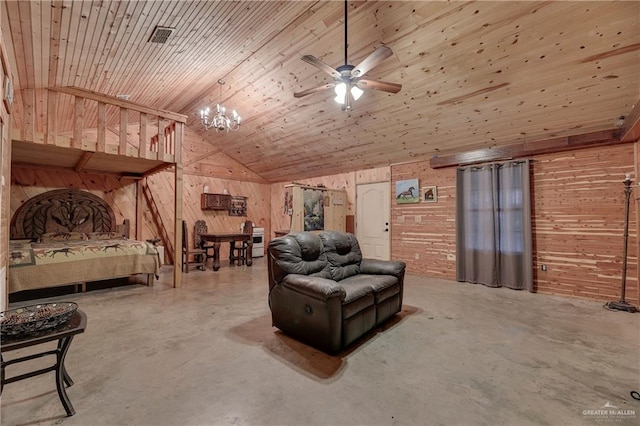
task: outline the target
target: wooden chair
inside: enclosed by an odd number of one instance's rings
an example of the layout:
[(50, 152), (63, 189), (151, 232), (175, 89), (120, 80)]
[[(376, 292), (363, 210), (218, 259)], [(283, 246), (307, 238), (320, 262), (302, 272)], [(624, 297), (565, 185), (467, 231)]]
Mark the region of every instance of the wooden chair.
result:
[[(247, 241), (242, 241), (240, 246), (235, 246), (236, 242), (232, 243), (231, 251), (232, 249), (231, 263), (234, 263), (236, 260), (238, 266), (246, 264), (247, 256), (252, 256), (252, 253), (248, 253), (248, 245)], [(244, 224), (243, 229), (241, 233), (253, 235), (253, 223), (247, 219)]]
[(209, 243), (201, 244), (203, 243), (200, 235), (208, 233), (207, 223), (203, 220), (198, 220), (195, 222), (194, 235), (195, 243), (196, 247), (201, 248), (205, 251), (205, 257), (204, 262), (206, 263), (210, 259), (214, 259), (214, 247), (213, 243)]
[(205, 267), (204, 263), (206, 254), (205, 250), (198, 248), (193, 248), (189, 241), (186, 221), (182, 220), (182, 271), (188, 273), (191, 266), (195, 267), (205, 271)]

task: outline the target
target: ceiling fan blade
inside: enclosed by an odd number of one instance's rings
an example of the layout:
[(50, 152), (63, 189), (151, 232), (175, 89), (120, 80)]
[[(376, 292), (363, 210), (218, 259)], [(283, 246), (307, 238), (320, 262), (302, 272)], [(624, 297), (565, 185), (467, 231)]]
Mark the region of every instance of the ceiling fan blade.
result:
[(391, 49), (385, 46), (381, 46), (373, 52), (352, 70), (351, 77), (360, 77), (384, 60), (392, 55), (393, 53)]
[(310, 55), (304, 55), (301, 59), (306, 62), (310, 64), (315, 66), (321, 70), (335, 78), (342, 78), (341, 74), (336, 70), (324, 62), (314, 56)]
[(392, 93), (397, 93), (401, 90), (402, 86), (401, 84), (392, 83), (388, 82), (378, 81), (363, 79), (357, 81), (357, 86), (362, 89), (366, 89), (368, 88), (387, 92)]
[(327, 83), (327, 84), (314, 88), (310, 89), (300, 92), (294, 93), (294, 97), (297, 98), (303, 97), (308, 95), (328, 89), (335, 87), (335, 83)]

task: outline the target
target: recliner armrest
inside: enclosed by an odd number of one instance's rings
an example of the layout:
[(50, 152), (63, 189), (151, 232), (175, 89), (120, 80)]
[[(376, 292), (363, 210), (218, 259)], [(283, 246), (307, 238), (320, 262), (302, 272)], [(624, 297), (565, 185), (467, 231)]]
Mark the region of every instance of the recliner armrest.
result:
[(362, 259), (360, 266), (360, 273), (364, 274), (385, 275), (392, 275), (398, 277), (403, 274), (406, 267), (406, 263), (399, 261), (391, 261), (372, 259)]
[(345, 299), (346, 293), (344, 289), (336, 282), (332, 280), (319, 277), (296, 274), (290, 274), (285, 276), (280, 285), (314, 298), (325, 301), (333, 297), (339, 297), (341, 301)]

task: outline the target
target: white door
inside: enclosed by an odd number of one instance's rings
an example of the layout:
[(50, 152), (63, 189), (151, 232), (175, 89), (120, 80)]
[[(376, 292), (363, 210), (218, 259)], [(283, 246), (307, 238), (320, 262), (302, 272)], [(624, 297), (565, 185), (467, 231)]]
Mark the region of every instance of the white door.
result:
[(381, 182), (379, 183), (357, 185), (356, 204), (356, 235), (364, 257), (373, 259), (390, 260), (390, 182)]

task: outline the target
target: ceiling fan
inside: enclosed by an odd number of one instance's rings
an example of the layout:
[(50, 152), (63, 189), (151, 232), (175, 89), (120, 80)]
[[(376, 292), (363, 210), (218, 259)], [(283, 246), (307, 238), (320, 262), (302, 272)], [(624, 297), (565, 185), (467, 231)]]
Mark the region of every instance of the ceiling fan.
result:
[(345, 63), (335, 69), (313, 55), (304, 55), (301, 59), (310, 64), (315, 66), (333, 77), (334, 81), (317, 87), (300, 92), (294, 93), (294, 97), (299, 98), (328, 89), (334, 88), (336, 95), (335, 101), (342, 104), (342, 110), (352, 110), (352, 100), (357, 100), (362, 94), (364, 89), (370, 88), (391, 93), (398, 93), (401, 89), (403, 85), (399, 84), (372, 80), (362, 78), (365, 74), (385, 59), (393, 55), (393, 53), (390, 48), (383, 46), (378, 48), (366, 58), (356, 66), (348, 64), (348, 58), (347, 51), (348, 45), (347, 36), (348, 32), (347, 17), (347, 4), (348, 0), (345, 0), (344, 4), (344, 49)]

